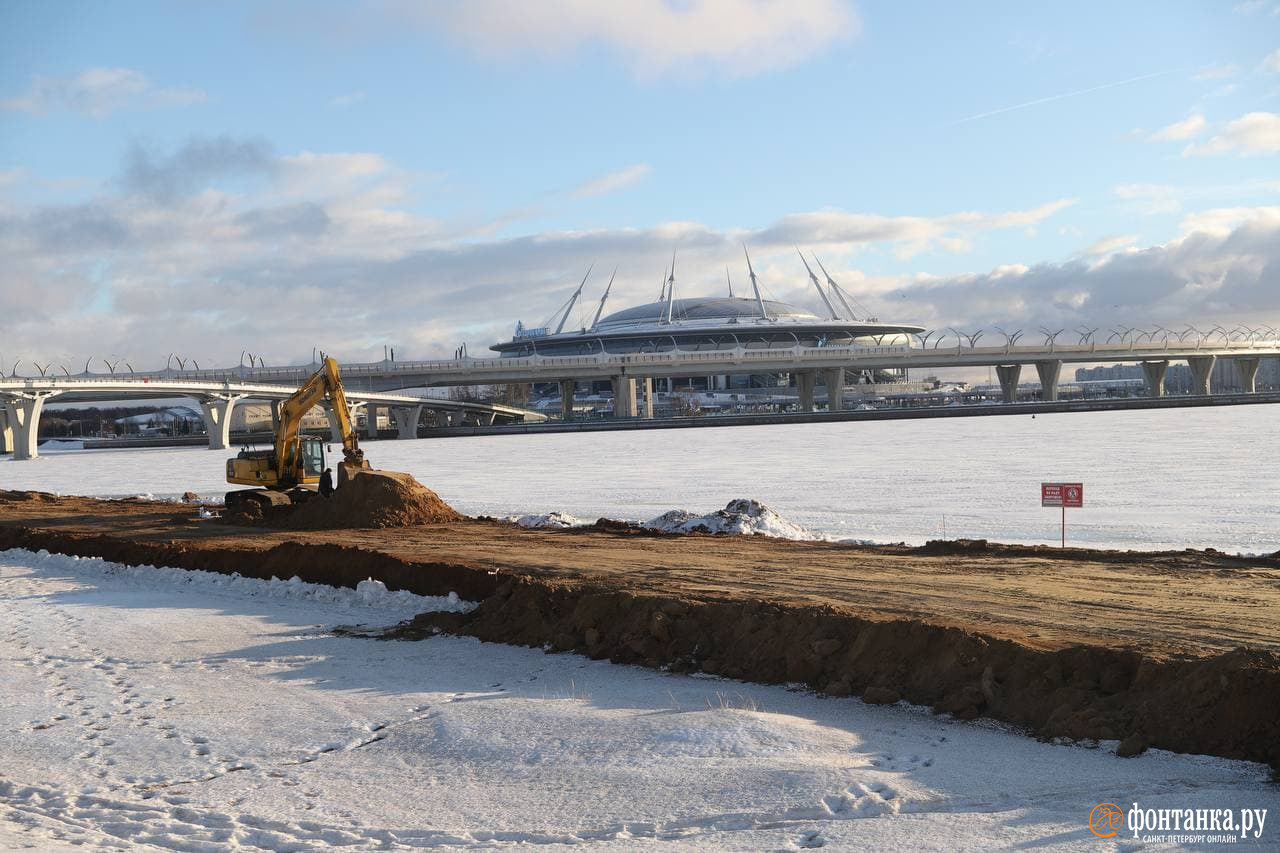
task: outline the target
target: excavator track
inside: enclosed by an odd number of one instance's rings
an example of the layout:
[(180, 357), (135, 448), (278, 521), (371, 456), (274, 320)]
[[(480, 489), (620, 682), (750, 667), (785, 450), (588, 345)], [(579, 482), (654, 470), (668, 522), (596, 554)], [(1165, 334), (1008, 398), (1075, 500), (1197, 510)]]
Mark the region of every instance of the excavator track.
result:
[(291, 505), (293, 501), (288, 493), (269, 489), (245, 489), (226, 492), (225, 503), (227, 512), (233, 512), (254, 505), (264, 513), (273, 507)]

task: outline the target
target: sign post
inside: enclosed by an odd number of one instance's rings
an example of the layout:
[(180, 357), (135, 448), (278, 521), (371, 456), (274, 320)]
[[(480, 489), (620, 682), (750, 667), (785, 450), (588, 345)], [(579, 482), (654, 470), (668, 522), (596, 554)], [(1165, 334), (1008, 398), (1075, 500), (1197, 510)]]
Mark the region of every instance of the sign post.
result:
[(1042, 507), (1060, 507), (1062, 510), (1061, 547), (1065, 547), (1065, 508), (1070, 507), (1078, 508), (1083, 506), (1083, 483), (1051, 483), (1041, 482), (1041, 493)]

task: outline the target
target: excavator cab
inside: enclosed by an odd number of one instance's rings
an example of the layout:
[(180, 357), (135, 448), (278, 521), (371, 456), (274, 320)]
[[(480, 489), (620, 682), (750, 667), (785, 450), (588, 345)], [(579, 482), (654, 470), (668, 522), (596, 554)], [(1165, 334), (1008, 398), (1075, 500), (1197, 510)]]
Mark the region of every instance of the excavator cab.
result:
[(321, 439), (314, 437), (305, 437), (300, 441), (299, 456), (300, 464), (298, 472), (298, 483), (318, 483), (325, 466), (324, 461), (324, 443)]

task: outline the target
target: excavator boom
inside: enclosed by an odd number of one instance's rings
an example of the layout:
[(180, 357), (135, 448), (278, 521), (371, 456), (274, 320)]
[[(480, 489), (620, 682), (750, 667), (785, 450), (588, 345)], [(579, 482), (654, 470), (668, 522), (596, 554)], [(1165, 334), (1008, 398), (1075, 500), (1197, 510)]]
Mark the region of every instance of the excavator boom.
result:
[(352, 475), (354, 470), (367, 469), (347, 405), (337, 362), (326, 356), (321, 367), (298, 390), (281, 404), (273, 449), (269, 451), (244, 450), (236, 457), (227, 461), (227, 480), (231, 483), (256, 486), (278, 490), (319, 483), (324, 464), (322, 442), (318, 439), (303, 437), (300, 433), (302, 418), (315, 406), (327, 398), (338, 424), (344, 448), (344, 461), (339, 468), (339, 482)]

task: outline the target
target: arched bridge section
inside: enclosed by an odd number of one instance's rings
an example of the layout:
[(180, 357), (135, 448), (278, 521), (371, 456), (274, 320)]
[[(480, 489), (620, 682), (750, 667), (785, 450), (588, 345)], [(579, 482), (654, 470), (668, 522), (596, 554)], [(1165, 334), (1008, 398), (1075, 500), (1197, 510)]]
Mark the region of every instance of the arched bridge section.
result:
[[(220, 380), (161, 375), (131, 374), (126, 376), (98, 377), (0, 378), (0, 452), (12, 452), (15, 459), (35, 458), (38, 454), (37, 441), (38, 425), (45, 403), (53, 398), (63, 402), (88, 402), (189, 397), (199, 401), (211, 449), (224, 449), (229, 445), (231, 416), (236, 405), (243, 400), (271, 401), (274, 418), (279, 403), (297, 391), (298, 384), (281, 384), (225, 378)], [(485, 424), (544, 418), (539, 414), (498, 404), (449, 400), (413, 395), (351, 389), (345, 394), (352, 411), (363, 408), (366, 413), (366, 431), (371, 435), (376, 429), (378, 410), (389, 409), (400, 438), (416, 437), (418, 423), (424, 409), (437, 412), (450, 423), (461, 423), (466, 419)], [(340, 441), (336, 419), (325, 403), (335, 441)], [(298, 381), (303, 381), (315, 371), (308, 371)]]

